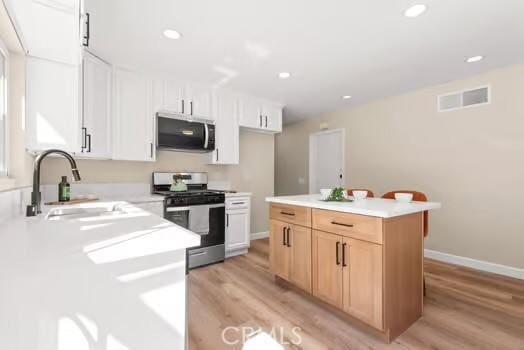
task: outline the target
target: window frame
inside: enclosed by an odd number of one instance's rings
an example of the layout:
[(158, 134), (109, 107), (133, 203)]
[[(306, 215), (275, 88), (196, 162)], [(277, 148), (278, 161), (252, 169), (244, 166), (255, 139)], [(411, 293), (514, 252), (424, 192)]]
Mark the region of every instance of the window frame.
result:
[(10, 148), (9, 146), (10, 136), (9, 127), (10, 129), (9, 116), (9, 86), (10, 82), (9, 77), (9, 51), (4, 43), (0, 37), (0, 53), (4, 58), (4, 66), (5, 86), (3, 94), (0, 98), (4, 100), (4, 110), (0, 112), (1, 113), (3, 112), (5, 116), (4, 125), (4, 136), (3, 134), (4, 142), (3, 148), (4, 152), (4, 162), (5, 166), (4, 169), (0, 169), (0, 178), (6, 178), (9, 176), (10, 162)]

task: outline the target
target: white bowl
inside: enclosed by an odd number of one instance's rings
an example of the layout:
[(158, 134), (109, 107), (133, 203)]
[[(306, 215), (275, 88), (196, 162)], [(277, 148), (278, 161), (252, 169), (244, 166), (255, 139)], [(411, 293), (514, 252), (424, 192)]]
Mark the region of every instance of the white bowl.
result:
[(332, 189), (321, 189), (320, 191), (321, 195), (321, 199), (326, 200), (328, 199), (332, 192)]
[(411, 202), (413, 198), (413, 194), (411, 193), (395, 193), (395, 199), (400, 202), (407, 203)]
[(355, 190), (352, 192), (355, 200), (359, 200), (364, 199), (367, 197), (367, 191)]

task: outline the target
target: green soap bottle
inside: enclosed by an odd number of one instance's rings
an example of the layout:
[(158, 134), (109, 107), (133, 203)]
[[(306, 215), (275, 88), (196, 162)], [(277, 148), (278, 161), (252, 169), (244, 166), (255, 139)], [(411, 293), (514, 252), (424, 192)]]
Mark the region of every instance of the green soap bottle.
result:
[(59, 184), (58, 187), (58, 198), (60, 202), (65, 202), (70, 200), (70, 185), (67, 181), (67, 176), (62, 176), (62, 180)]

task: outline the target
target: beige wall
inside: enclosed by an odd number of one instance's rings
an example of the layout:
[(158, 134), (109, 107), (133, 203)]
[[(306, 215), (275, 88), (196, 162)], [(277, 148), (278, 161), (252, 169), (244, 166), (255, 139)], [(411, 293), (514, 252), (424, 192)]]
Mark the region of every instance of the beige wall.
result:
[[(137, 162), (108, 160), (104, 161), (94, 160), (78, 160), (78, 166), (84, 183), (138, 182), (143, 183), (150, 183), (152, 171), (201, 171), (208, 172), (210, 180), (217, 181), (229, 181), (233, 190), (252, 192), (251, 229), (252, 233), (268, 231), (268, 205), (264, 202), (265, 197), (273, 195), (274, 191), (274, 136), (250, 132), (240, 132), (240, 165), (219, 166), (205, 164), (209, 155), (201, 154), (172, 152), (162, 151), (157, 153), (157, 162)], [(68, 164), (63, 158), (48, 158), (42, 165), (42, 184), (58, 184), (62, 175), (70, 176), (71, 172)]]
[[(321, 116), (316, 119), (287, 126), (282, 134), (276, 137), (276, 194), (308, 193), (308, 150), (309, 134), (318, 131), (320, 122), (327, 122), (330, 129), (342, 128), (346, 129), (346, 186), (351, 187), (363, 187), (373, 189), (378, 196), (391, 189), (418, 189), (428, 194), (431, 200), (442, 202), (443, 208), (430, 214), (430, 234), (426, 242), (426, 248), (447, 253), (520, 268), (524, 267), (524, 215), (522, 215), (524, 199), (524, 113), (524, 64), (493, 71), (467, 79), (427, 88), (403, 95), (384, 99), (359, 107)], [(437, 94), (491, 84), (492, 101), (490, 105), (437, 114)], [(306, 179), (305, 184), (298, 184), (300, 176)]]

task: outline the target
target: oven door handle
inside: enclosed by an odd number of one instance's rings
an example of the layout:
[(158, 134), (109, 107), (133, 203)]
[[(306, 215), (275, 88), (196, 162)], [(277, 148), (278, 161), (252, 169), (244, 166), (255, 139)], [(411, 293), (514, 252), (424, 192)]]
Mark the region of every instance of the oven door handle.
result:
[(211, 209), (216, 208), (225, 207), (225, 203), (220, 203), (222, 204), (213, 204), (209, 205), (210, 210)]
[(166, 212), (172, 212), (189, 211), (190, 209), (190, 207), (168, 207), (167, 209), (166, 207)]

